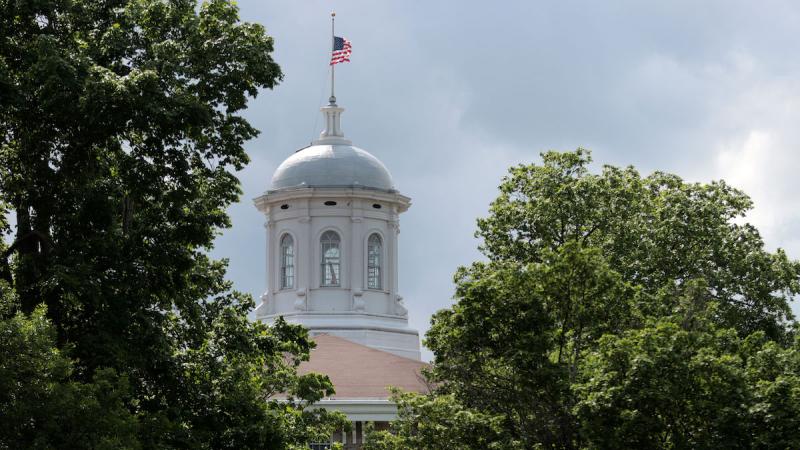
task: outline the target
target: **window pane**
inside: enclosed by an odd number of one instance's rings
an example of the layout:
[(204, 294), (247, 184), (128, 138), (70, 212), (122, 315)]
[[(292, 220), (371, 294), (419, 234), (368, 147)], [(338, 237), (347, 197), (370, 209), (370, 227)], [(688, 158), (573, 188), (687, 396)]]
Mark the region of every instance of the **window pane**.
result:
[(282, 289), (293, 288), (294, 280), (294, 261), (293, 240), (291, 236), (287, 234), (281, 240), (280, 276)]
[(370, 236), (368, 243), (367, 282), (368, 289), (382, 289), (382, 276), (381, 272), (382, 258), (382, 244), (380, 236), (377, 233)]
[(321, 282), (323, 286), (340, 286), (340, 250), (339, 246), (340, 240), (338, 234), (332, 231), (326, 231), (321, 238), (322, 262), (322, 278)]

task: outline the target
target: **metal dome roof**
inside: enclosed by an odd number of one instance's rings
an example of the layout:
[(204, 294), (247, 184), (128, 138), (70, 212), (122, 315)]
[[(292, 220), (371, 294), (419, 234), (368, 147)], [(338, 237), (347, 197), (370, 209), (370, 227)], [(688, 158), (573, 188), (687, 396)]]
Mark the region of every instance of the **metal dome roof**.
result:
[(318, 139), (312, 142), (312, 145), (296, 152), (282, 163), (274, 173), (270, 190), (274, 191), (278, 190), (305, 187), (356, 187), (388, 191), (395, 191), (392, 178), (387, 169), (378, 159), (363, 149), (352, 146), (352, 142), (344, 138), (341, 128), (341, 114), (345, 110), (337, 105), (335, 98), (332, 94), (329, 104), (321, 108), (325, 121), (325, 128)]
[(392, 178), (389, 172), (382, 162), (366, 151), (351, 145), (317, 143), (298, 151), (284, 161), (277, 169), (272, 177), (271, 190), (278, 190), (303, 187), (357, 187), (389, 191), (394, 190)]

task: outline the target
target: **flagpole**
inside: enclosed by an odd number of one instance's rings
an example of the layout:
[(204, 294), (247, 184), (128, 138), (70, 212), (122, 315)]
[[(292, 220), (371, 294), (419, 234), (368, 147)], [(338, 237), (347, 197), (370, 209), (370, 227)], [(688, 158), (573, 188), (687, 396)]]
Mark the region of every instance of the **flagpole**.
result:
[[(334, 77), (335, 65), (331, 63), (331, 95), (329, 101), (331, 104), (335, 104), (336, 101), (334, 93)], [(331, 55), (335, 49), (335, 38), (334, 29), (335, 13), (333, 10), (331, 13), (331, 34), (332, 38), (331, 43), (332, 46)]]

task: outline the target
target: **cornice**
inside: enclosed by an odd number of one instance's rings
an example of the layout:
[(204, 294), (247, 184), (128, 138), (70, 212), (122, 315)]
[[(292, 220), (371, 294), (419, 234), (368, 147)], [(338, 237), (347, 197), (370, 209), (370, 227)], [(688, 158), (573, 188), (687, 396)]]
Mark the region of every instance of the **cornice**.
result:
[(255, 205), (259, 211), (268, 212), (271, 207), (277, 203), (293, 200), (323, 198), (362, 199), (385, 202), (397, 206), (399, 212), (404, 212), (411, 206), (411, 199), (397, 192), (389, 192), (370, 189), (352, 188), (315, 188), (301, 188), (276, 191), (269, 191), (260, 196), (253, 199)]

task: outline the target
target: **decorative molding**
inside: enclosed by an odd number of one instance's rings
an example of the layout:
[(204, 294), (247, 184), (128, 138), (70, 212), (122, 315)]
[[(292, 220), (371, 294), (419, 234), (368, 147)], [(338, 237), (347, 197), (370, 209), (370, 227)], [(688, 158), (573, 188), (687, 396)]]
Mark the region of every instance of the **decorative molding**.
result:
[(257, 316), (262, 316), (274, 313), (274, 303), (272, 302), (272, 298), (268, 291), (263, 293), (260, 297), (262, 303), (258, 306), (257, 310)]
[(294, 309), (298, 311), (307, 311), (307, 298), (306, 294), (307, 288), (303, 288), (296, 291), (297, 298), (294, 302)]
[(365, 302), (363, 298), (363, 292), (359, 290), (353, 290), (353, 310), (361, 312), (365, 311)]
[(394, 312), (398, 315), (404, 317), (408, 317), (408, 311), (403, 302), (403, 297), (399, 295), (398, 295), (396, 296), (395, 297), (395, 310)]
[(262, 211), (270, 206), (292, 200), (308, 200), (314, 198), (329, 198), (334, 197), (358, 199), (371, 202), (377, 201), (387, 204), (387, 212), (404, 212), (410, 207), (411, 203), (410, 198), (394, 191), (384, 191), (354, 187), (306, 187), (287, 190), (269, 191), (264, 195), (254, 200), (259, 210)]

